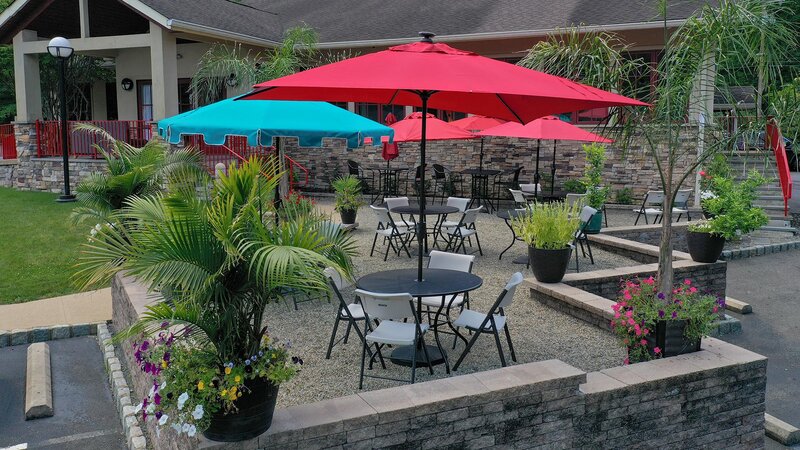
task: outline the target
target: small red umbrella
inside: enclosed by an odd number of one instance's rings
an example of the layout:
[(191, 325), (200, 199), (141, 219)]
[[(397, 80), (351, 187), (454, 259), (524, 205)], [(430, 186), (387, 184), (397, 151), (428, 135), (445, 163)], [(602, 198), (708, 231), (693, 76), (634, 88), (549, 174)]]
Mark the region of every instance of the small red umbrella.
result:
[(473, 115), (468, 117), (450, 122), (450, 124), (472, 132), (477, 132), (503, 124), (508, 121), (500, 119), (478, 115)]
[(388, 162), (398, 157), (399, 155), (399, 151), (398, 144), (395, 142), (391, 143), (387, 142), (383, 142), (382, 155), (383, 159), (387, 161), (387, 168), (388, 166)]
[(396, 117), (392, 112), (389, 112), (386, 116), (384, 120), (385, 125), (389, 126), (397, 122), (398, 119)]
[[(540, 177), (539, 172), (540, 144), (542, 139), (554, 141), (553, 159), (551, 173), (554, 179), (555, 173), (556, 141), (561, 140), (609, 143), (614, 141), (582, 129), (564, 121), (555, 116), (546, 116), (524, 125), (514, 122), (510, 122), (487, 129), (477, 133), (482, 136), (494, 136), (513, 137), (531, 139), (537, 139), (536, 166), (534, 178), (534, 184), (538, 187)], [(554, 184), (551, 182), (551, 196), (554, 190)]]
[[(425, 136), (427, 141), (436, 140), (465, 139), (471, 139), (476, 137), (474, 134), (437, 118), (432, 114), (428, 113), (426, 119), (426, 129)], [(403, 119), (389, 126), (395, 130), (394, 138), (394, 142), (409, 142), (413, 141), (417, 142), (422, 140), (423, 115), (419, 112), (415, 112)]]

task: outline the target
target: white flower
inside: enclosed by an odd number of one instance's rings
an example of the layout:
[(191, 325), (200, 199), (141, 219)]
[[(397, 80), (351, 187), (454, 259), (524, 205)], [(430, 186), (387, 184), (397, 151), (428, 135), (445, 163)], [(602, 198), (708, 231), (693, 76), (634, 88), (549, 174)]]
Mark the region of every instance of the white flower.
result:
[(159, 386), (159, 390), (163, 390), (166, 386), (166, 381), (163, 381), (161, 385)]
[(101, 224), (97, 223), (99, 224), (96, 224), (94, 228), (95, 230), (100, 231), (102, 228)]
[(180, 433), (182, 429), (180, 424), (174, 423), (171, 426), (173, 430), (174, 430), (178, 433)]
[(192, 413), (192, 415), (195, 420), (201, 420), (204, 414), (204, 410), (202, 405), (198, 404)]
[(184, 423), (182, 426), (182, 431), (184, 432), (188, 432), (191, 425), (187, 423)]
[(154, 395), (155, 393), (155, 389), (156, 387), (154, 384), (149, 391), (148, 395), (151, 399)]
[(97, 235), (98, 231), (96, 229), (92, 228), (90, 231), (90, 235), (93, 237), (95, 237)]
[(143, 407), (143, 403), (139, 403), (136, 407), (135, 412), (135, 414), (137, 414), (141, 411)]
[(153, 414), (155, 409), (155, 405), (151, 403), (147, 406), (146, 411), (149, 414)]
[(168, 419), (168, 415), (167, 414), (163, 414), (159, 420), (157, 424), (161, 426), (165, 425)]
[(197, 430), (195, 425), (190, 425), (188, 431), (187, 430), (187, 435), (190, 437), (194, 437), (196, 433)]
[(701, 191), (701, 199), (705, 200), (710, 199), (717, 198), (717, 196), (714, 192), (709, 190), (704, 190), (706, 191)]
[(177, 405), (180, 411), (184, 407), (185, 403), (189, 398), (188, 392), (184, 392), (178, 397), (178, 401)]

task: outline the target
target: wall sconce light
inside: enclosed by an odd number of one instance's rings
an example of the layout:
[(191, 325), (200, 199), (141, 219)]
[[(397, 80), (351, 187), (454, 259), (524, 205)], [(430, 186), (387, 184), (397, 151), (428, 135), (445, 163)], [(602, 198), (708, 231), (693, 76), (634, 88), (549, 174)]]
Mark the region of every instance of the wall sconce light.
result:
[(123, 78), (121, 81), (121, 86), (124, 91), (130, 91), (133, 87), (133, 82), (131, 79), (127, 78)]
[(236, 74), (232, 73), (226, 78), (226, 85), (232, 88), (235, 87), (239, 84)]

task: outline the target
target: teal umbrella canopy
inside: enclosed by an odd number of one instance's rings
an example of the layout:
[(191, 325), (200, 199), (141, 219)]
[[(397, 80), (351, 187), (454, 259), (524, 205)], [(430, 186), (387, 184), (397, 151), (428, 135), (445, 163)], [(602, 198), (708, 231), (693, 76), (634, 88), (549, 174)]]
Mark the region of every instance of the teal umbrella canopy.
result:
[(371, 138), (374, 144), (378, 145), (383, 137), (393, 138), (395, 132), (391, 128), (328, 103), (311, 101), (275, 101), (271, 100), (249, 101), (239, 101), (235, 98), (230, 98), (162, 120), (158, 122), (158, 133), (170, 143), (178, 145), (183, 135), (203, 135), (206, 143), (210, 145), (223, 145), (228, 136), (245, 136), (250, 146), (271, 146), (274, 137), (297, 137), (301, 147), (322, 147), (322, 138), (337, 138), (346, 139), (349, 149), (364, 145), (365, 138)]

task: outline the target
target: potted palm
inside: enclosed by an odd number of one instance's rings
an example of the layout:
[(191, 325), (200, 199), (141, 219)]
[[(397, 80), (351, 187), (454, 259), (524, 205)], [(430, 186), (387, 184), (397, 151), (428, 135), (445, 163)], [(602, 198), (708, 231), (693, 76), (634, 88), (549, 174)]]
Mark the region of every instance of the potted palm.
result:
[(603, 181), (602, 175), (606, 158), (606, 151), (605, 147), (597, 143), (590, 143), (582, 146), (586, 156), (586, 162), (584, 176), (582, 180), (586, 190), (586, 204), (597, 210), (597, 212), (589, 223), (586, 229), (586, 233), (598, 233), (602, 227), (603, 219), (603, 207), (608, 197), (610, 188), (601, 186)]
[(364, 204), (361, 198), (362, 190), (361, 181), (355, 176), (349, 175), (334, 179), (331, 183), (335, 194), (335, 209), (340, 213), (342, 222), (344, 225), (355, 224), (357, 213), (358, 208)]
[(562, 202), (555, 202), (532, 206), (528, 214), (522, 215), (515, 219), (512, 223), (515, 232), (528, 246), (529, 259), (532, 272), (537, 280), (546, 283), (556, 283), (561, 281), (565, 275), (570, 258), (572, 249), (571, 244), (579, 225), (579, 208), (577, 204), (570, 206)]
[(274, 193), (279, 183), (278, 163), (273, 157), (268, 163), (253, 159), (238, 167), (232, 164), (227, 175), (218, 176), (210, 193), (198, 199), (197, 191), (177, 191), (129, 201), (120, 213), (120, 226), (103, 228), (84, 249), (77, 276), (83, 285), (106, 282), (121, 270), (162, 294), (165, 300), (149, 306), (137, 323), (116, 338), (135, 340), (135, 364), (154, 381), (136, 412), (144, 419), (153, 421), (162, 433), (171, 428), (191, 436), (201, 431), (212, 440), (237, 441), (252, 438), (269, 428), (279, 385), (294, 376), (303, 361), (278, 343), (278, 338), (267, 334), (265, 311), (267, 303), (278, 301), (294, 293), (318, 294), (328, 289), (322, 269), (329, 266), (350, 277), (354, 246), (336, 225), (313, 213), (293, 216), (291, 220), (272, 221)]
[(732, 178), (721, 176), (707, 176), (707, 181), (709, 185), (708, 191), (714, 194), (702, 200), (703, 209), (707, 211), (708, 219), (690, 224), (687, 230), (687, 246), (692, 259), (697, 262), (712, 263), (718, 259), (724, 247), (726, 240), (736, 239), (761, 227), (768, 223), (768, 218), (762, 209), (752, 206), (757, 194), (756, 189), (767, 181), (760, 173), (754, 171), (750, 173), (744, 181), (736, 183)]

